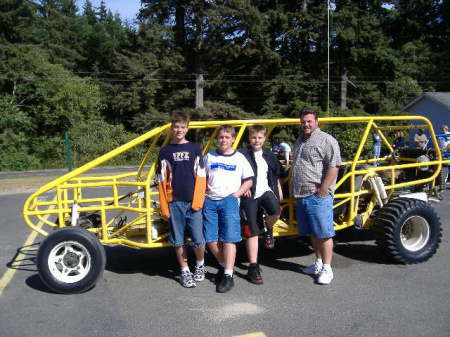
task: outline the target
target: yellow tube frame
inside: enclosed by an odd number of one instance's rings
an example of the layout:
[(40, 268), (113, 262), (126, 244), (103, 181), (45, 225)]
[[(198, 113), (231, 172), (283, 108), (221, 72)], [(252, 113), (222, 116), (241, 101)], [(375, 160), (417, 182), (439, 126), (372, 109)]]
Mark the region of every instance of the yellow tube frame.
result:
[[(150, 248), (167, 246), (167, 231), (153, 235), (154, 229), (164, 221), (159, 213), (158, 193), (151, 183), (155, 180), (156, 160), (150, 161), (158, 149), (158, 140), (163, 145), (170, 141), (170, 123), (156, 128), (41, 187), (26, 200), (23, 209), (23, 213), (26, 224), (33, 230), (45, 236), (49, 233), (37, 225), (41, 220), (50, 228), (59, 228), (69, 225), (73, 206), (77, 205), (79, 212), (95, 212), (100, 215), (101, 224), (99, 228), (90, 228), (99, 238), (102, 244), (110, 245), (115, 244), (125, 245), (137, 248)], [(436, 160), (424, 163), (417, 163), (414, 158), (399, 158), (401, 164), (393, 163), (392, 158), (362, 158), (362, 152), (371, 132), (377, 132), (389, 152), (393, 154), (394, 150), (385, 131), (425, 129), (429, 132), (435, 149), (439, 148), (432, 125), (428, 119), (420, 116), (376, 116), (372, 117), (329, 117), (319, 119), (320, 126), (341, 123), (366, 125), (353, 159), (344, 163), (350, 169), (337, 183), (336, 188), (340, 187), (346, 180), (350, 180), (349, 192), (335, 194), (335, 208), (348, 204), (348, 212), (344, 219), (335, 220), (335, 229), (339, 230), (354, 225), (356, 216), (360, 215), (364, 226), (370, 226), (369, 217), (376, 205), (376, 200), (372, 197), (366, 209), (358, 214), (359, 205), (361, 196), (372, 194), (371, 190), (355, 187), (355, 176), (363, 175), (363, 180), (384, 171), (391, 171), (391, 184), (384, 186), (390, 198), (396, 189), (430, 182), (432, 186), (443, 165), (450, 161), (443, 161), (440, 151), (436, 151)], [(248, 126), (255, 124), (264, 124), (268, 129), (268, 135), (277, 127), (298, 127), (300, 119), (256, 119), (254, 120), (196, 121), (189, 124), (190, 129), (212, 129), (212, 134), (203, 149), (204, 154), (213, 146), (218, 127), (225, 124), (231, 125), (238, 129), (233, 149), (238, 147)], [(88, 171), (101, 165), (111, 159), (149, 140), (150, 145), (137, 170), (123, 174), (99, 176), (82, 176)], [(284, 217), (277, 222), (274, 229), (274, 236), (297, 235), (297, 225), (295, 217), (295, 199), (286, 195), (280, 206), (289, 208)], [(397, 183), (394, 174), (397, 170), (422, 167), (429, 166), (435, 167), (433, 174), (426, 178)], [(111, 212), (134, 214), (135, 218), (116, 229), (115, 225), (117, 216), (109, 220), (107, 216)], [(111, 190), (110, 195), (99, 197), (85, 197), (86, 191), (91, 189)], [(122, 202), (123, 195), (119, 195), (119, 188), (125, 186), (136, 189), (128, 198), (127, 204)], [(50, 192), (55, 193), (55, 199), (51, 201), (41, 200), (42, 196)], [(360, 164), (369, 164), (382, 161), (382, 166), (361, 168)], [(56, 220), (43, 220), (45, 215), (56, 215)], [(389, 122), (399, 122), (403, 125), (381, 125)], [(290, 178), (283, 181), (290, 186)]]

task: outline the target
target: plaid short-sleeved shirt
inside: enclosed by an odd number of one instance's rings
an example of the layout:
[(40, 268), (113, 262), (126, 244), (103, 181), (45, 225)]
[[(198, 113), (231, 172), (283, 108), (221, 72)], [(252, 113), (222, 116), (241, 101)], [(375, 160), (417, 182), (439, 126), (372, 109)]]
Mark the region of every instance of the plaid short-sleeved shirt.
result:
[[(308, 196), (316, 192), (323, 180), (329, 167), (337, 167), (341, 165), (340, 149), (338, 143), (335, 138), (317, 128), (312, 133), (309, 139), (303, 142), (302, 135), (296, 141), (293, 154), (292, 190), (294, 198), (300, 198)], [(329, 187), (329, 192), (333, 195), (336, 182), (335, 180)]]

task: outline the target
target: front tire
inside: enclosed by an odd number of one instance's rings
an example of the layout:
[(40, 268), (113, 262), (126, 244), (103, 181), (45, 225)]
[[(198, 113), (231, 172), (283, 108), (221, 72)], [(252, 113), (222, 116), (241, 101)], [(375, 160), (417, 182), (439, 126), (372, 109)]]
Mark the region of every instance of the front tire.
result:
[(432, 257), (436, 252), (439, 246), (442, 234), (440, 220), (433, 208), (427, 203), (421, 200), (405, 198), (398, 198), (390, 202), (377, 212), (374, 227), (375, 238), (377, 243), (386, 254), (390, 258), (399, 263), (406, 264), (411, 264), (423, 262)]
[(66, 227), (57, 230), (50, 235), (42, 242), (38, 251), (37, 260), (37, 266), (39, 274), (44, 284), (50, 289), (57, 293), (67, 294), (80, 293), (88, 290), (94, 286), (102, 274), (106, 263), (106, 256), (104, 248), (93, 234), (83, 229), (75, 227)]

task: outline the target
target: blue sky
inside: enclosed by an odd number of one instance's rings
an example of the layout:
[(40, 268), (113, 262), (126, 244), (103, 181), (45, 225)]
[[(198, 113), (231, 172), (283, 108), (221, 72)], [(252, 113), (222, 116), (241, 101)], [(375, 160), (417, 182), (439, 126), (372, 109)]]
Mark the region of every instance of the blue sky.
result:
[[(140, 0), (104, 0), (105, 4), (107, 8), (111, 10), (113, 14), (118, 13), (120, 14), (122, 20), (127, 21), (133, 21), (136, 15), (139, 10), (141, 4)], [(81, 10), (86, 0), (77, 0), (76, 3), (80, 10)], [(91, 2), (94, 7), (98, 7), (100, 3), (100, 0), (91, 0)]]

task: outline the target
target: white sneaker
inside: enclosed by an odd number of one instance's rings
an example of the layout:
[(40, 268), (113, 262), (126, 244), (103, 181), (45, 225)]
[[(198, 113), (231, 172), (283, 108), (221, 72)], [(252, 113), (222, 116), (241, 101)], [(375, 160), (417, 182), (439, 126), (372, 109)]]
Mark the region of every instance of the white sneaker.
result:
[(317, 279), (317, 283), (325, 285), (330, 284), (334, 277), (331, 267), (327, 268), (323, 268), (319, 275)]
[(199, 282), (203, 281), (205, 279), (206, 271), (207, 273), (205, 266), (203, 265), (201, 266), (196, 266), (194, 270), (193, 277), (194, 281)]
[(316, 260), (315, 263), (309, 266), (302, 269), (302, 271), (304, 274), (311, 275), (319, 275), (323, 268), (323, 263), (320, 261)]
[(180, 278), (180, 282), (183, 287), (188, 288), (192, 288), (196, 287), (196, 284), (193, 278), (193, 274), (189, 271), (183, 271), (181, 274)]

